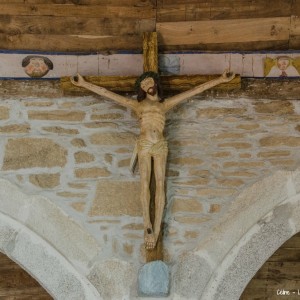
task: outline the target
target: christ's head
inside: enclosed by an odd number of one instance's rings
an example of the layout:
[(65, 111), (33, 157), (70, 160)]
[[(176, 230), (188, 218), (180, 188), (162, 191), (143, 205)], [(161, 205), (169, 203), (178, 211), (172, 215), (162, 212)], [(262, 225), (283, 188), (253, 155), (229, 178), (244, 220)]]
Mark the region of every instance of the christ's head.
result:
[(140, 102), (147, 98), (147, 94), (153, 97), (153, 96), (158, 95), (160, 102), (163, 102), (162, 93), (159, 76), (157, 73), (153, 72), (145, 72), (137, 79), (136, 84), (135, 84), (138, 95), (137, 96), (137, 100)]

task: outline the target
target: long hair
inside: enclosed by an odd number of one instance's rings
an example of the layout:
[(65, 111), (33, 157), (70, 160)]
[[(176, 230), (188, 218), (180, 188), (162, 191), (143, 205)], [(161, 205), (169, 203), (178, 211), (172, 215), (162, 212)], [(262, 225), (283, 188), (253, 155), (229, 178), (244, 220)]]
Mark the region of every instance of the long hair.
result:
[(150, 77), (153, 78), (155, 84), (157, 89), (157, 93), (160, 100), (159, 102), (163, 102), (164, 101), (162, 88), (160, 79), (159, 75), (155, 72), (144, 72), (136, 81), (135, 86), (137, 93), (137, 98), (138, 102), (140, 102), (144, 100), (146, 98), (147, 94), (141, 87), (141, 82), (145, 79)]

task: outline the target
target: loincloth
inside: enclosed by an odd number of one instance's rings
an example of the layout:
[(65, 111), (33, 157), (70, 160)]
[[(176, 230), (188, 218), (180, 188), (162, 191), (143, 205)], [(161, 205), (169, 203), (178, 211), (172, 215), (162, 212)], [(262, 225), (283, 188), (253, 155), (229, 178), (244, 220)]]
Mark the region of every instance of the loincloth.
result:
[(167, 154), (168, 152), (168, 145), (166, 140), (162, 139), (157, 142), (153, 142), (143, 139), (139, 139), (137, 142), (137, 150), (140, 156), (141, 155), (149, 155), (154, 156), (162, 154)]
[(162, 139), (156, 142), (152, 142), (148, 140), (144, 139), (138, 139), (136, 143), (130, 163), (130, 169), (133, 173), (137, 162), (138, 156), (139, 155), (140, 156), (149, 155), (153, 157), (157, 155), (167, 155), (168, 151), (168, 144), (166, 140)]

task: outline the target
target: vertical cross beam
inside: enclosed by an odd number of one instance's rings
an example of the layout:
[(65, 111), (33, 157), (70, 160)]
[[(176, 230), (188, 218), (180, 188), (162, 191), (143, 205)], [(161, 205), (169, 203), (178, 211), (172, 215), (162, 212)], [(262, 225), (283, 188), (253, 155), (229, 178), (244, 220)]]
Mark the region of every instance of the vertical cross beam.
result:
[(158, 73), (158, 50), (157, 37), (157, 33), (155, 32), (147, 32), (143, 34), (143, 71), (146, 72), (150, 71)]
[[(158, 72), (158, 55), (157, 36), (157, 32), (148, 32), (143, 34), (143, 56), (144, 62), (143, 67), (143, 71), (146, 72), (150, 71), (154, 72)], [(157, 260), (163, 260), (163, 247), (162, 228), (161, 228), (157, 243), (155, 248), (151, 250), (145, 250), (146, 262), (149, 262)], [(153, 170), (153, 160), (152, 162), (150, 188), (150, 219), (152, 224), (154, 224), (155, 216), (155, 178)]]

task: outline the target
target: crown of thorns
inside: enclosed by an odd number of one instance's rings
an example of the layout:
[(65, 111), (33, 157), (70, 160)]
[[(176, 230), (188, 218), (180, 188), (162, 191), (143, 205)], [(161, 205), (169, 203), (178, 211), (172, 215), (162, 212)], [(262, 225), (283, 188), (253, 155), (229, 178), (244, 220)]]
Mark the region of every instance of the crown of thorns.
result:
[(137, 79), (135, 83), (135, 87), (136, 91), (138, 91), (140, 87), (141, 82), (145, 79), (151, 77), (149, 78), (153, 78), (156, 82), (157, 80), (158, 82), (160, 77), (159, 77), (158, 73), (150, 71), (149, 72), (145, 72)]

